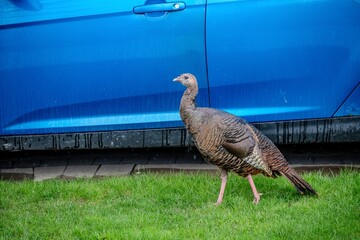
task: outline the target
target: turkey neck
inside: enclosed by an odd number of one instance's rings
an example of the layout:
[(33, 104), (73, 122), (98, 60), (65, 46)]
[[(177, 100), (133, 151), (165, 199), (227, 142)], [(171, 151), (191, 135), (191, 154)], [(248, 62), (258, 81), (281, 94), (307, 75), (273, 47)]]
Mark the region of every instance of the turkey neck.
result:
[(195, 99), (198, 93), (198, 88), (196, 84), (195, 86), (191, 86), (186, 89), (181, 99), (180, 108), (180, 114), (181, 118), (184, 122), (187, 127), (189, 127), (189, 123), (190, 119), (189, 118), (194, 111), (195, 111), (196, 107)]

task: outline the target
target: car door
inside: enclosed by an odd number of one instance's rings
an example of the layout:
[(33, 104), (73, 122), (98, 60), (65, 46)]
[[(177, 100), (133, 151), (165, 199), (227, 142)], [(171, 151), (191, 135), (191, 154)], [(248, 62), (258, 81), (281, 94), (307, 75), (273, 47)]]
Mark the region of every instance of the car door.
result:
[(180, 99), (183, 88), (172, 83), (172, 79), (183, 72), (191, 72), (198, 75), (201, 95), (198, 100), (202, 105), (208, 105), (208, 96), (204, 39), (205, 0), (164, 1), (160, 0), (137, 0), (129, 1), (97, 0), (93, 1), (67, 0), (62, 1), (52, 0), (31, 0), (16, 1), (0, 0), (0, 9), (2, 16), (0, 20), (0, 113), (0, 135), (51, 133), (169, 127), (182, 126), (178, 112)]
[(210, 88), (211, 106), (228, 110), (253, 122), (266, 121), (332, 117), (337, 110), (360, 82), (360, 2), (352, 0), (316, 0), (312, 1), (302, 0), (208, 0), (206, 26), (206, 32), (208, 64), (208, 76)]

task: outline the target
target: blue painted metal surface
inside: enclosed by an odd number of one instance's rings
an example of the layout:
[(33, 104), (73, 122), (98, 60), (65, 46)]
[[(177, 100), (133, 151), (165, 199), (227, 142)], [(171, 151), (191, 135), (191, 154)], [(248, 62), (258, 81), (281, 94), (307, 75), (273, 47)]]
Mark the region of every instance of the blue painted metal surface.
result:
[(207, 10), (207, 41), (208, 75), (210, 86), (211, 107), (222, 108), (244, 117), (250, 121), (267, 121), (331, 117), (336, 110), (360, 81), (360, 3), (352, 0), (316, 0), (312, 1), (300, 0), (285, 0), (279, 1), (259, 0), (231, 1), (209, 0)]
[[(41, 19), (49, 19), (50, 21), (39, 20), (39, 13), (35, 13), (33, 20), (30, 24), (17, 24), (3, 25), (0, 31), (0, 109), (0, 135), (50, 133), (168, 127), (182, 126), (178, 113), (179, 103), (183, 90), (180, 86), (175, 86), (171, 80), (180, 72), (193, 72), (199, 76), (201, 92), (200, 105), (208, 105), (208, 90), (206, 75), (204, 37), (205, 1), (187, 1), (186, 11), (172, 12), (160, 18), (134, 14), (132, 10), (134, 6), (141, 5), (144, 1), (111, 1), (117, 11), (109, 15), (108, 1), (104, 9), (105, 15), (86, 17), (86, 10), (76, 10), (74, 14), (82, 17), (76, 18), (64, 18), (64, 12), (51, 11), (44, 1)], [(75, 10), (79, 4), (87, 4), (82, 1), (72, 1)], [(57, 2), (71, 8), (67, 1), (53, 1), (54, 6)], [(182, 23), (191, 21), (191, 27)], [(96, 5), (100, 8), (102, 0)], [(95, 10), (100, 14), (102, 8)], [(20, 8), (15, 11), (25, 11)]]
[[(334, 115), (335, 117), (348, 116), (356, 116), (360, 115), (360, 83), (356, 88), (341, 106), (338, 110)], [(360, 121), (359, 124), (360, 126)]]
[[(16, 1), (0, 0), (0, 114), (0, 135), (39, 134), (177, 127), (182, 125), (178, 112), (180, 98), (184, 89), (170, 80), (182, 72), (193, 72), (198, 78), (200, 89), (198, 105), (224, 109), (252, 121), (288, 120), (340, 116), (347, 115), (348, 104), (359, 103), (358, 90), (354, 91), (360, 80), (360, 2), (352, 0), (240, 0), (207, 0), (185, 0), (181, 1), (149, 0), (118, 1), (108, 0), (86, 2), (78, 0)], [(168, 12), (164, 11), (135, 14), (134, 7), (143, 5), (152, 10), (151, 5), (171, 7), (175, 8)], [(180, 3), (181, 11), (177, 11), (176, 6), (171, 3)]]

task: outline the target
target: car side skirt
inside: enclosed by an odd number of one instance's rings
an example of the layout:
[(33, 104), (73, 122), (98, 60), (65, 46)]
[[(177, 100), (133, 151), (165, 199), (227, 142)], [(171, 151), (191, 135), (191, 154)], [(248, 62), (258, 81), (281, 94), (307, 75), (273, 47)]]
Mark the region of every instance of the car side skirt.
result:
[[(190, 147), (194, 145), (191, 137), (188, 133), (185, 128), (172, 128), (170, 129), (159, 129), (137, 130), (98, 132), (71, 133), (57, 134), (35, 135), (3, 136), (0, 137), (0, 152), (9, 151), (53, 150), (67, 150), (106, 149), (145, 148), (174, 147)], [(360, 116), (354, 117), (344, 117), (321, 119), (316, 119), (291, 121), (252, 123), (256, 127), (272, 140), (276, 144), (301, 144), (324, 143), (360, 142)]]

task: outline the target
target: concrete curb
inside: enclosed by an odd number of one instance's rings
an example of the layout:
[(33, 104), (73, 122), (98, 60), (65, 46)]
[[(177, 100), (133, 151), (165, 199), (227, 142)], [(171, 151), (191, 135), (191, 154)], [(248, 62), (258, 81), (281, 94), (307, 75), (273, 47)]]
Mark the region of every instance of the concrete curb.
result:
[[(139, 165), (131, 164), (119, 164), (117, 165), (81, 165), (45, 167), (23, 168), (0, 169), (0, 178), (6, 180), (30, 180), (39, 181), (62, 178), (63, 179), (90, 178), (117, 177), (128, 176), (134, 173), (150, 172), (157, 173), (189, 172), (206, 172), (216, 174), (220, 173), (216, 166), (209, 164), (137, 164)], [(360, 171), (360, 165), (355, 165), (337, 164), (332, 165), (326, 164), (328, 165), (291, 165), (300, 173), (314, 171), (321, 171), (326, 174), (326, 173), (335, 174), (339, 173), (342, 169), (349, 168)]]
[(51, 167), (38, 167), (34, 168), (34, 180), (37, 181), (41, 181), (50, 179), (61, 178), (64, 173), (66, 166), (55, 166)]
[(33, 168), (13, 168), (11, 169), (0, 169), (0, 175), (1, 179), (18, 180), (23, 180), (34, 179), (34, 172)]
[(125, 164), (121, 165), (102, 165), (98, 170), (95, 175), (95, 177), (101, 178), (102, 177), (115, 177), (128, 176), (132, 173), (135, 166), (135, 164)]
[(295, 164), (291, 166), (300, 174), (307, 172), (316, 171), (320, 171), (325, 174), (338, 174), (341, 170), (346, 168), (353, 169), (359, 171), (360, 171), (360, 165), (342, 164), (329, 164), (309, 165), (301, 165)]
[(61, 178), (67, 178), (65, 179), (74, 178), (90, 178), (94, 177), (99, 167), (98, 165), (76, 165), (72, 166), (67, 166)]
[(177, 172), (181, 171), (188, 172), (219, 172), (218, 168), (214, 165), (208, 164), (143, 164), (145, 165), (139, 164), (134, 169), (134, 173), (143, 172), (155, 172), (159, 173), (166, 172)]

